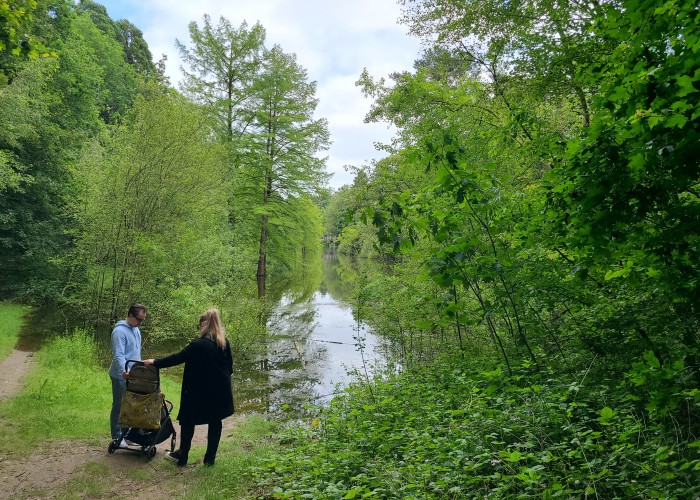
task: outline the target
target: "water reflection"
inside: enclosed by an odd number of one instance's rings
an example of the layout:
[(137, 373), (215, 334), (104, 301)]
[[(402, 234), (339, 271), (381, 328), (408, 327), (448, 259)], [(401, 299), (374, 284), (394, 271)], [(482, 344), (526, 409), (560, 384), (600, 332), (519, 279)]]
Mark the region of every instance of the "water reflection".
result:
[(294, 414), (301, 412), (305, 405), (323, 401), (331, 397), (337, 389), (337, 384), (346, 384), (350, 378), (347, 371), (381, 364), (384, 358), (381, 345), (378, 340), (366, 326), (356, 321), (349, 299), (349, 288), (343, 286), (341, 263), (336, 259), (323, 258), (318, 264), (323, 271), (323, 278), (310, 295), (297, 292), (292, 288), (281, 294), (281, 298), (268, 319), (269, 338), (265, 354), (255, 359), (237, 363), (235, 376), (236, 398), (239, 409), (272, 412), (288, 411)]
[(76, 327), (80, 326), (79, 319), (70, 314), (66, 314), (64, 310), (56, 307), (39, 307), (31, 309), (24, 319), (15, 348), (20, 351), (31, 352), (38, 351), (44, 342), (54, 336), (59, 335)]

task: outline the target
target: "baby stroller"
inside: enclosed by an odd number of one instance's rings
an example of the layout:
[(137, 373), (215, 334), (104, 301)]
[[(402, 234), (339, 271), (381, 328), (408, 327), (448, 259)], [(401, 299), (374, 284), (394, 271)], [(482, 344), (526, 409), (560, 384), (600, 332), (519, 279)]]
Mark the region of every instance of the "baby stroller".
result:
[[(121, 437), (110, 442), (107, 453), (113, 454), (118, 448), (145, 454), (148, 460), (152, 459), (156, 453), (156, 445), (161, 443), (170, 437), (170, 451), (174, 451), (176, 442), (176, 433), (170, 415), (174, 405), (165, 398), (160, 389), (160, 379), (158, 369), (153, 366), (146, 366), (143, 362), (134, 360), (126, 360), (125, 371), (129, 371), (121, 407), (119, 425), (126, 430)], [(136, 444), (138, 446), (129, 446), (123, 445), (124, 439)], [(133, 365), (130, 371), (129, 364)]]

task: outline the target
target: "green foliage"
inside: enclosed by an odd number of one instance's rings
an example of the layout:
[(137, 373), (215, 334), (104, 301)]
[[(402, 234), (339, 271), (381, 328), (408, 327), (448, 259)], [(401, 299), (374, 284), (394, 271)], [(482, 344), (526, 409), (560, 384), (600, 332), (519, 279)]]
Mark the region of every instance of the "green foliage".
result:
[(100, 98), (98, 102), (100, 117), (105, 123), (112, 123), (119, 120), (131, 106), (136, 92), (136, 74), (133, 67), (125, 60), (123, 49), (116, 40), (101, 32), (93, 23), (88, 16), (78, 16), (74, 22), (76, 28), (94, 52), (94, 61), (87, 60), (103, 71), (98, 94)]
[[(324, 171), (325, 160), (315, 155), (328, 147), (327, 122), (323, 119), (314, 119), (316, 83), (308, 81), (307, 72), (297, 63), (295, 54), (287, 54), (278, 46), (265, 49), (265, 29), (258, 23), (251, 28), (244, 22), (236, 29), (223, 16), (215, 27), (205, 14), (201, 28), (193, 21), (189, 26), (191, 42), (190, 48), (178, 41), (177, 46), (187, 66), (183, 88), (195, 101), (203, 104), (212, 121), (216, 135), (229, 151), (231, 177), (230, 220), (234, 226), (235, 235), (245, 247), (258, 243), (257, 273), (259, 297), (265, 296), (268, 260), (280, 267), (288, 266), (308, 244), (300, 244), (299, 236), (308, 237), (312, 227), (316, 232), (306, 242), (320, 239), (320, 229), (305, 197), (316, 194), (325, 182), (327, 175)], [(306, 229), (294, 232), (294, 226)]]
[(367, 283), (358, 288), (356, 302), (356, 314), (358, 318), (391, 343), (393, 353), (398, 364), (405, 367), (418, 366), (431, 363), (445, 352), (469, 352), (471, 358), (475, 359), (484, 347), (474, 332), (472, 325), (467, 325), (465, 319), (459, 314), (453, 296), (445, 292), (429, 280), (421, 276), (416, 277), (411, 268), (396, 264), (391, 267), (391, 274), (370, 277)]
[[(359, 211), (375, 226), (381, 252), (391, 251), (427, 268), (432, 279), (455, 296), (454, 304), (442, 309), (443, 323), (456, 317), (492, 343), (506, 363), (525, 354), (534, 363), (557, 357), (571, 367), (582, 361), (581, 347), (608, 358), (611, 367), (624, 372), (650, 348), (659, 360), (686, 358), (686, 366), (698, 367), (696, 237), (698, 230), (696, 127), (697, 10), (692, 2), (676, 0), (662, 5), (641, 1), (584, 5), (560, 2), (453, 2), (438, 0), (425, 3), (405, 2), (405, 24), (432, 45), (412, 72), (392, 74), (393, 86), (363, 73), (358, 83), (375, 101), (367, 120), (386, 120), (398, 127), (398, 136), (387, 149), (392, 155), (375, 165)], [(357, 230), (347, 229), (347, 243), (363, 239)], [(405, 186), (395, 179), (409, 179)]]
[(109, 16), (105, 7), (90, 0), (80, 0), (77, 9), (88, 14), (97, 28), (107, 36), (119, 42), (123, 58), (133, 69), (135, 73), (147, 77), (156, 77), (157, 71), (152, 59), (151, 53), (141, 31), (127, 20), (123, 19), (115, 22)]
[(76, 254), (72, 263), (76, 301), (88, 310), (93, 321), (112, 322), (121, 316), (132, 301), (147, 303), (152, 314), (151, 332), (156, 336), (184, 335), (191, 330), (193, 318), (211, 305), (216, 289), (228, 279), (230, 251), (227, 246), (226, 185), (218, 148), (207, 141), (207, 121), (197, 108), (180, 97), (154, 91), (148, 98), (142, 98), (123, 125), (87, 150), (78, 167), (83, 191), (73, 204), (73, 214), (82, 227), (77, 235)]
[[(0, 211), (0, 241), (3, 257), (0, 267), (0, 295), (8, 297), (21, 297), (27, 301), (62, 300), (66, 271), (65, 258), (73, 243), (68, 235), (74, 232), (73, 221), (66, 215), (76, 187), (71, 168), (85, 144), (103, 129), (104, 123), (118, 120), (131, 104), (137, 89), (134, 72), (125, 59), (118, 41), (100, 30), (89, 16), (68, 0), (29, 3), (37, 8), (24, 17), (23, 27), (30, 38), (46, 46), (45, 58), (2, 58), (0, 81), (0, 118), (5, 125), (0, 133)], [(25, 1), (9, 10), (17, 14), (27, 5)]]
[(300, 198), (288, 198), (285, 203), (269, 207), (269, 213), (268, 222), (271, 229), (267, 249), (275, 259), (271, 259), (270, 273), (277, 279), (303, 265), (306, 260), (314, 260), (321, 252), (321, 240), (322, 226), (320, 209), (311, 200), (307, 195)]
[(0, 116), (7, 125), (0, 133), (0, 169), (6, 182), (6, 190), (0, 198), (0, 243), (4, 257), (0, 263), (0, 293), (4, 297), (22, 295), (37, 299), (57, 295), (56, 288), (60, 282), (59, 273), (51, 258), (62, 253), (67, 244), (63, 225), (66, 221), (62, 215), (66, 193), (70, 191), (72, 183), (64, 163), (74, 153), (76, 140), (84, 134), (80, 129), (68, 130), (61, 127), (62, 116), (58, 116), (56, 103), (62, 98), (55, 78), (61, 66), (54, 58), (32, 60), (17, 66), (11, 82), (0, 80)]
[(29, 311), (27, 307), (16, 304), (0, 302), (0, 359), (4, 359), (6, 355), (12, 351), (17, 341), (17, 340), (23, 320), (23, 316)]
[(566, 244), (583, 264), (606, 266), (605, 278), (619, 280), (639, 293), (656, 295), (655, 300), (667, 304), (666, 324), (675, 323), (674, 329), (661, 328), (657, 335), (666, 345), (680, 340), (694, 355), (697, 364), (697, 336), (698, 314), (696, 305), (699, 297), (697, 233), (700, 226), (700, 205), (697, 184), (700, 173), (698, 159), (698, 129), (700, 85), (700, 67), (697, 7), (692, 1), (673, 0), (660, 5), (654, 2), (624, 1), (619, 8), (609, 5), (604, 15), (597, 17), (593, 28), (616, 42), (613, 50), (594, 64), (583, 67), (580, 71), (588, 80), (599, 82), (599, 93), (593, 103), (594, 117), (590, 128), (570, 142), (556, 169), (550, 173), (548, 186), (549, 214)]
[(342, 186), (338, 191), (331, 194), (324, 209), (324, 235), (336, 237), (342, 232), (343, 228), (347, 226), (347, 220), (351, 207), (352, 195), (349, 186)]
[[(336, 400), (303, 428), (295, 428), (285, 437), (294, 445), (268, 460), (266, 467), (258, 470), (258, 480), (270, 498), (354, 498), (359, 495), (380, 498), (435, 498), (532, 497), (543, 498), (596, 496), (602, 498), (643, 497), (687, 498), (699, 494), (695, 477), (700, 467), (698, 447), (685, 440), (675, 421), (684, 411), (652, 423), (625, 398), (625, 391), (586, 383), (586, 374), (554, 379), (548, 374), (507, 377), (500, 369), (482, 372), (443, 360), (442, 366), (410, 371), (375, 383), (371, 393), (358, 385)], [(698, 432), (693, 421), (700, 407), (697, 392), (685, 390), (679, 393), (666, 392), (671, 400), (688, 411), (681, 427)]]
[[(184, 76), (183, 91), (196, 102), (203, 104), (206, 110), (213, 118), (216, 134), (225, 142), (231, 141), (245, 131), (250, 122), (250, 114), (246, 112), (248, 102), (252, 96), (252, 86), (261, 67), (265, 36), (265, 29), (258, 23), (249, 28), (245, 21), (237, 29), (226, 19), (221, 17), (217, 26), (212, 25), (210, 16), (205, 14), (201, 29), (194, 20), (188, 26), (192, 46), (188, 47), (177, 39), (176, 45), (187, 67), (183, 69)], [(221, 50), (224, 46), (229, 50)]]
[(379, 257), (381, 252), (377, 251), (378, 242), (374, 228), (367, 224), (359, 221), (344, 227), (338, 237), (338, 252), (342, 254), (373, 258)]
[(19, 58), (36, 58), (44, 47), (36, 38), (31, 36), (28, 28), (31, 23), (34, 13), (38, 6), (38, 0), (1, 0), (0, 5), (0, 68), (6, 67), (6, 61)]

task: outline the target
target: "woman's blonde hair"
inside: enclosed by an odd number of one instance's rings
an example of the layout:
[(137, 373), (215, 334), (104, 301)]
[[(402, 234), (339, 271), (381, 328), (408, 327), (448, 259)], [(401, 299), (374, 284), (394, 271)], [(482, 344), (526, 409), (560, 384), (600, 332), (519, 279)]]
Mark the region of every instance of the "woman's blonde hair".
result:
[(199, 322), (200, 336), (204, 336), (208, 335), (219, 347), (223, 349), (226, 343), (225, 331), (220, 316), (219, 311), (215, 308), (210, 308), (200, 316)]

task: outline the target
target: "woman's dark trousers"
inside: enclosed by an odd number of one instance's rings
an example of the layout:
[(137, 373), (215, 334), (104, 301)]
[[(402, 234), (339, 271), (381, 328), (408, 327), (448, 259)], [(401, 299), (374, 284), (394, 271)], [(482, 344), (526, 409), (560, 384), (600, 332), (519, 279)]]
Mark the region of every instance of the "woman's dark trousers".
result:
[[(222, 420), (208, 422), (207, 447), (203, 462), (206, 465), (213, 465), (214, 463), (222, 432)], [(194, 434), (195, 424), (181, 423), (181, 433), (180, 456), (178, 461), (178, 465), (186, 465)]]

